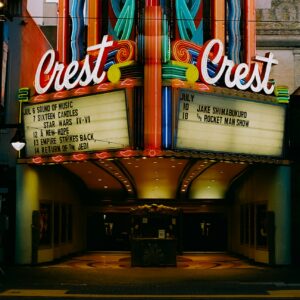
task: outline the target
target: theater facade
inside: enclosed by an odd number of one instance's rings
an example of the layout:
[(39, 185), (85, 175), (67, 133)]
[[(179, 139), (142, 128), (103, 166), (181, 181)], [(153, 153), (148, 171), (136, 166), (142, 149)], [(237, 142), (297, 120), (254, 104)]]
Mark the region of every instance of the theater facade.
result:
[(72, 253), (83, 251), (132, 251), (132, 266), (143, 264), (143, 256), (149, 246), (158, 255), (169, 257), (171, 261), (161, 260), (163, 265), (176, 265), (176, 253), (191, 251), (229, 251), (266, 264), (289, 264), (291, 259), (291, 231), (290, 168), (287, 156), (287, 112), (289, 97), (287, 87), (282, 86), (271, 76), (273, 68), (280, 68), (280, 63), (272, 53), (256, 55), (255, 16), (255, 0), (234, 1), (215, 0), (208, 3), (201, 1), (87, 1), (59, 0), (56, 48), (52, 47), (30, 18), (22, 33), (23, 39), (21, 83), (19, 94), (21, 120), (27, 146), (20, 154), (17, 166), (16, 223), (16, 262), (22, 264), (48, 262)]

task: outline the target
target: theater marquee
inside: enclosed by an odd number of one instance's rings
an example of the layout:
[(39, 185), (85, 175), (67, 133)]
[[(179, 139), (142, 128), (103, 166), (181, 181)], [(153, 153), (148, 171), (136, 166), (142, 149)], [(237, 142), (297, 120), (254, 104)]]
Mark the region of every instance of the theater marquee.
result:
[(280, 105), (269, 102), (260, 102), (245, 100), (227, 96), (213, 95), (200, 93), (188, 90), (180, 90), (178, 125), (175, 143), (175, 148), (180, 149), (190, 149), (202, 151), (208, 151), (272, 156), (280, 157), (282, 155), (283, 147), (285, 116), (285, 107)]
[(25, 132), (27, 156), (44, 155), (50, 155), (60, 153), (66, 153), (96, 151), (106, 149), (117, 149), (129, 146), (129, 141), (126, 98), (124, 89), (113, 92), (63, 100), (38, 104), (33, 104), (25, 106), (23, 110)]

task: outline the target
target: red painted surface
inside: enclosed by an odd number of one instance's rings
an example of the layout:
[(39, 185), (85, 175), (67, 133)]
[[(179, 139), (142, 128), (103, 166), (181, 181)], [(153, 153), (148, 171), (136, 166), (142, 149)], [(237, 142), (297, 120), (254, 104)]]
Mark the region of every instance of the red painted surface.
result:
[(34, 92), (33, 86), (33, 82), (35, 75), (36, 69), (38, 65), (43, 54), (48, 50), (52, 48), (50, 44), (45, 36), (39, 27), (31, 17), (26, 8), (27, 6), (27, 1), (23, 1), (22, 8), (22, 13), (26, 24), (22, 25), (21, 44), (20, 52), (21, 58), (20, 85), (20, 87), (27, 87), (32, 88), (31, 91)]

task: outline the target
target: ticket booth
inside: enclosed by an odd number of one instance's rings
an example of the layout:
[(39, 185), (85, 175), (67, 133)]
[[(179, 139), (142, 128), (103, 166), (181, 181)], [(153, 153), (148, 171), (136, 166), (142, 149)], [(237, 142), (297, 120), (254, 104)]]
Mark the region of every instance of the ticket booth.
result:
[(176, 266), (177, 241), (178, 229), (178, 209), (162, 205), (151, 204), (153, 205), (145, 205), (134, 208), (131, 211), (132, 218), (131, 219), (132, 225), (131, 229), (132, 233), (131, 246), (131, 262), (132, 266), (141, 266), (145, 267), (156, 266)]

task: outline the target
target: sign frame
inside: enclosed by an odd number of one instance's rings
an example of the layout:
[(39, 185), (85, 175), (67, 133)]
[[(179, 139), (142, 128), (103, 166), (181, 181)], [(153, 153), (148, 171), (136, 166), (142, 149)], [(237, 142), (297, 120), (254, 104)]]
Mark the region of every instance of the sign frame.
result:
[[(240, 97), (237, 95), (231, 95), (218, 93), (204, 92), (199, 91), (190, 89), (183, 88), (179, 89), (178, 96), (176, 100), (177, 105), (174, 131), (173, 149), (177, 151), (193, 151), (220, 154), (239, 155), (243, 156), (256, 157), (270, 157), (274, 158), (283, 159), (286, 155), (286, 143), (287, 117), (287, 109), (286, 105), (265, 100), (254, 99), (250, 99), (242, 96)], [(197, 148), (189, 147), (182, 147), (178, 146), (178, 138), (179, 124), (180, 120), (179, 115), (181, 111), (181, 96), (183, 92), (196, 94), (202, 97), (208, 96), (209, 97), (218, 97), (222, 101), (226, 101), (227, 98), (233, 101), (243, 101), (246, 103), (255, 103), (268, 105), (280, 107), (283, 109), (283, 121), (282, 128), (283, 128), (281, 148), (281, 154), (277, 155), (243, 152), (224, 151), (220, 151), (212, 149)]]
[[(24, 129), (26, 142), (26, 147), (25, 149), (26, 157), (45, 156), (45, 157), (49, 156), (58, 155), (68, 155), (76, 153), (94, 153), (100, 151), (118, 150), (123, 149), (127, 147), (131, 148), (132, 144), (132, 140), (129, 125), (130, 125), (129, 121), (129, 117), (128, 98), (126, 89), (115, 89), (111, 91), (107, 91), (99, 93), (95, 93), (86, 95), (81, 95), (69, 97), (70, 98), (66, 97), (58, 99), (52, 99), (47, 101), (39, 102), (29, 102), (24, 105), (22, 113), (22, 120), (24, 125)], [(99, 148), (98, 150), (94, 149), (66, 151), (58, 152), (42, 153), (38, 153), (34, 154), (29, 152), (28, 147), (28, 139), (27, 141), (28, 133), (26, 127), (25, 114), (25, 110), (32, 107), (37, 107), (40, 105), (56, 105), (60, 103), (74, 100), (76, 102), (77, 99), (84, 99), (84, 101), (88, 101), (86, 99), (99, 96), (105, 96), (107, 94), (119, 93), (117, 92), (123, 92), (124, 98), (125, 109), (126, 119), (126, 131), (128, 142), (127, 144), (121, 145), (121, 143), (119, 147), (113, 146), (110, 147), (109, 144), (113, 144), (113, 142), (107, 142), (109, 147), (105, 148)], [(56, 130), (61, 126), (56, 125), (53, 130)], [(55, 121), (59, 120), (56, 116)], [(36, 129), (42, 129), (41, 127)], [(30, 141), (34, 141), (31, 138)], [(97, 139), (94, 140), (97, 141)]]

